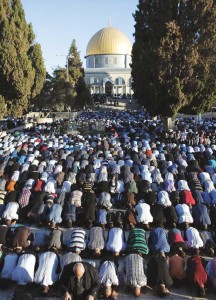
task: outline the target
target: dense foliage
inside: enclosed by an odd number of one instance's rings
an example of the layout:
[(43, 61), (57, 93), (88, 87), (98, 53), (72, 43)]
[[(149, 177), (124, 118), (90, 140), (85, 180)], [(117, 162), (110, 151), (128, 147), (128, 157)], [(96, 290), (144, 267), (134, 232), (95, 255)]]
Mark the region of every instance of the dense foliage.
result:
[(56, 111), (65, 111), (73, 109), (76, 107), (81, 107), (90, 101), (91, 98), (89, 90), (85, 83), (84, 78), (84, 69), (82, 68), (82, 64), (79, 53), (77, 49), (75, 40), (73, 40), (68, 53), (66, 57), (66, 68), (57, 67), (54, 71), (53, 76), (47, 75), (43, 88), (40, 94), (36, 99), (35, 104), (38, 108), (42, 109), (43, 108), (42, 104), (44, 103), (46, 108)]
[(69, 78), (69, 82), (71, 82), (74, 87), (75, 93), (75, 105), (83, 106), (85, 104), (89, 102), (90, 102), (91, 98), (90, 92), (88, 87), (86, 85), (84, 79), (84, 68), (82, 67), (82, 63), (80, 57), (80, 55), (77, 49), (75, 40), (73, 40), (69, 50), (68, 59)]
[(40, 91), (43, 86), (46, 73), (40, 45), (34, 42), (35, 38), (31, 24), (27, 24), (22, 6), (20, 0), (1, 0), (0, 3), (0, 106), (5, 105), (8, 114), (19, 116), (27, 110), (30, 102)]
[(206, 111), (216, 102), (216, 1), (210, 0), (140, 0), (134, 15), (135, 23), (135, 40), (132, 51), (132, 66), (133, 88), (135, 96), (142, 105), (153, 115), (173, 116), (179, 111), (195, 114), (201, 112)]

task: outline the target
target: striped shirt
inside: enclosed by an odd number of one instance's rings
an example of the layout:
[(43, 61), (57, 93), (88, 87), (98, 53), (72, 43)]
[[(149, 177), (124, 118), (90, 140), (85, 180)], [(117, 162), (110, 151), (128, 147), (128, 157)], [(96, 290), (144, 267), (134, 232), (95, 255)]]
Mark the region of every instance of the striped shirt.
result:
[(130, 254), (126, 256), (125, 261), (125, 268), (126, 272), (125, 277), (125, 282), (127, 286), (134, 287), (141, 287), (146, 285), (147, 281), (146, 276), (144, 272), (144, 259), (138, 254)]
[(83, 192), (86, 193), (92, 191), (93, 183), (89, 181), (85, 181), (87, 182), (84, 182), (83, 187)]
[(145, 232), (143, 229), (139, 228), (135, 228), (130, 231), (127, 243), (128, 243), (128, 252), (131, 253), (137, 253), (148, 254), (149, 250), (147, 245), (146, 242), (145, 236)]
[(4, 204), (5, 196), (6, 198), (7, 191), (0, 191), (0, 204)]
[(70, 248), (76, 251), (80, 251), (85, 249), (86, 243), (85, 245), (86, 234), (84, 229), (80, 228), (74, 228), (76, 229), (72, 230), (71, 237), (69, 245), (69, 249)]

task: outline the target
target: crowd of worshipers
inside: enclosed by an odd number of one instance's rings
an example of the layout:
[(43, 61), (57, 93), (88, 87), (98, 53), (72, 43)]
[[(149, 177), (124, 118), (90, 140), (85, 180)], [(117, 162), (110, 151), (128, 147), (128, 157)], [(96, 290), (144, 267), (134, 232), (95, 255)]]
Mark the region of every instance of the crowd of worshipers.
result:
[[(204, 296), (206, 287), (216, 289), (216, 259), (214, 255), (216, 244), (215, 236), (216, 216), (216, 124), (214, 118), (195, 123), (194, 119), (180, 119), (176, 121), (173, 130), (164, 131), (161, 119), (152, 120), (145, 111), (123, 112), (86, 112), (79, 116), (79, 120), (101, 120), (106, 124), (104, 133), (93, 135), (79, 135), (65, 134), (61, 136), (58, 131), (61, 123), (55, 122), (50, 125), (39, 125), (26, 131), (7, 134), (1, 134), (0, 141), (0, 241), (2, 253), (0, 263), (0, 283), (2, 288), (13, 280), (20, 287), (34, 283), (40, 285), (42, 294), (47, 295), (53, 285), (63, 294), (65, 300), (76, 299), (96, 300), (99, 295), (114, 298), (122, 281), (137, 296), (141, 294), (141, 289), (147, 285), (153, 288), (162, 296), (170, 295), (169, 289), (172, 285), (181, 287), (188, 283), (195, 287), (199, 296)], [(88, 263), (85, 259), (99, 259), (100, 263), (98, 268)], [(31, 293), (24, 295), (15, 292), (15, 299), (31, 297)], [(119, 271), (119, 267), (122, 260), (124, 265), (122, 278)], [(201, 255), (213, 256), (209, 261), (205, 261)], [(31, 226), (40, 228), (33, 231)]]

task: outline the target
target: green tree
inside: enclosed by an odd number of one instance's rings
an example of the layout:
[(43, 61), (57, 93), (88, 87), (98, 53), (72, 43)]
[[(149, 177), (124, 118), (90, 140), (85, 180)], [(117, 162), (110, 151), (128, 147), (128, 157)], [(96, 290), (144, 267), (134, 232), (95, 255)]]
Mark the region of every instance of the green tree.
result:
[(90, 92), (84, 81), (84, 68), (82, 67), (82, 63), (80, 57), (80, 55), (77, 49), (76, 42), (77, 41), (73, 40), (69, 50), (68, 57), (68, 64), (69, 82), (71, 82), (74, 88), (74, 94), (76, 98), (75, 100), (75, 104), (79, 106), (82, 106), (90, 101)]
[(66, 70), (65, 68), (58, 68), (54, 71), (53, 75), (52, 84), (52, 89), (50, 102), (50, 106), (53, 110), (58, 111), (63, 111), (67, 110), (68, 107), (74, 106), (75, 100), (74, 86), (73, 85), (69, 80), (69, 82), (65, 79), (67, 79)]
[(4, 98), (7, 105), (7, 110), (9, 114), (20, 115), (28, 108), (29, 100), (40, 92), (45, 78), (45, 70), (43, 62), (41, 50), (38, 44), (34, 45), (34, 35), (31, 24), (27, 24), (22, 6), (20, 0), (2, 0), (0, 3), (0, 95)]
[(35, 106), (33, 107), (41, 110), (44, 108), (51, 108), (52, 103), (52, 93), (54, 84), (54, 80), (52, 76), (47, 72), (46, 74), (46, 78), (43, 84), (43, 86), (40, 93), (33, 99), (32, 104)]
[(82, 68), (82, 64), (78, 50), (76, 45), (76, 41), (74, 38), (69, 49), (68, 58), (68, 65), (69, 79), (71, 83), (75, 86), (77, 85), (79, 78), (83, 76)]
[(91, 99), (91, 96), (90, 91), (86, 84), (84, 80), (84, 69), (83, 71), (83, 76), (80, 77), (77, 83), (76, 88), (77, 95), (76, 96), (76, 104), (81, 107), (82, 107), (87, 104), (90, 103)]
[(42, 55), (41, 47), (40, 44), (36, 43), (37, 44), (33, 44), (30, 48), (29, 53), (30, 60), (31, 58), (32, 65), (35, 71), (34, 83), (31, 88), (31, 99), (32, 99), (38, 95), (41, 91), (43, 87), (45, 79), (46, 79), (46, 70), (44, 65), (44, 61)]
[(132, 73), (133, 81), (132, 86), (137, 100), (141, 104), (153, 115), (173, 116), (179, 111), (196, 114), (208, 110), (215, 103), (216, 97), (216, 7), (215, 0), (140, 0), (134, 15), (135, 23), (135, 40), (132, 51)]
[(5, 100), (1, 94), (0, 97), (0, 118), (3, 119), (1, 118), (5, 115), (6, 111), (6, 104)]

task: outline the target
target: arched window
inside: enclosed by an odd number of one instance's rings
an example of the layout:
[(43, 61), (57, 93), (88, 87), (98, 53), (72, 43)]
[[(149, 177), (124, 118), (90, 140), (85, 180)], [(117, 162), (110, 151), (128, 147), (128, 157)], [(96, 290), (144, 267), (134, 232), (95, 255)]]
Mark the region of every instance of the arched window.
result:
[(116, 77), (115, 84), (116, 85), (125, 85), (125, 81), (122, 77), (118, 77), (117, 79)]
[(99, 81), (97, 78), (93, 77), (91, 78), (90, 79), (90, 84), (92, 85), (96, 85), (100, 82)]

